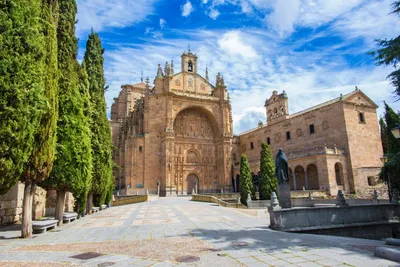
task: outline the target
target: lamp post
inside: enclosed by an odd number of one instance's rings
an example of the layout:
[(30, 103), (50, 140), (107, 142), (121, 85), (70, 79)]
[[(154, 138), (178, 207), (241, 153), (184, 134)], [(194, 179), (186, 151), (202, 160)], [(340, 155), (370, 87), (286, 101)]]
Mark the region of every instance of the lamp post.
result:
[(396, 125), (396, 127), (392, 129), (391, 130), (392, 133), (396, 139), (399, 139), (400, 137), (400, 125)]
[[(387, 184), (388, 188), (389, 202), (393, 201), (392, 200), (392, 198), (391, 185), (389, 171), (388, 173), (388, 179)], [(384, 156), (380, 158), (381, 162), (384, 164), (386, 164), (388, 160), (389, 159), (385, 156)]]

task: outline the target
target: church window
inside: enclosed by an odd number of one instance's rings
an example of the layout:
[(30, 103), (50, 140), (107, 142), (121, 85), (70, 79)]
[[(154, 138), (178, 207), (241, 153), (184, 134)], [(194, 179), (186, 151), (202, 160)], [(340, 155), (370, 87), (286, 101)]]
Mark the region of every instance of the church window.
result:
[(267, 139), (267, 144), (270, 145), (271, 144), (271, 140), (269, 136)]
[(139, 146), (139, 152), (142, 152), (143, 151), (142, 146)]
[(314, 124), (312, 124), (308, 127), (310, 127), (310, 134), (314, 134), (315, 132), (315, 128)]
[(361, 123), (365, 123), (365, 118), (364, 113), (360, 112), (359, 115), (359, 122)]
[(286, 135), (288, 141), (289, 140), (291, 139), (291, 135), (289, 130), (287, 133), (286, 131)]
[(188, 70), (189, 72), (193, 72), (193, 64), (190, 60), (188, 63)]
[(252, 141), (250, 144), (250, 149), (254, 149), (254, 145)]

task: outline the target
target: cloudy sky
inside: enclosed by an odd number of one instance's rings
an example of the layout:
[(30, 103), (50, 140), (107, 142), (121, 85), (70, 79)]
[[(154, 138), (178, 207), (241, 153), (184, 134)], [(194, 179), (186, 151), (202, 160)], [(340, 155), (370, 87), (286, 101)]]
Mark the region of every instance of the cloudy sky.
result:
[[(219, 71), (223, 74), (230, 93), (233, 108), (234, 130), (236, 134), (257, 126), (259, 120), (265, 121), (264, 100), (270, 96), (273, 90), (286, 91), (289, 97), (289, 110), (293, 113), (354, 90), (356, 85), (382, 107), (385, 100), (397, 110), (400, 106), (392, 94), (393, 88), (385, 78), (393, 68), (376, 66), (368, 52), (376, 48), (374, 39), (395, 37), (398, 33), (400, 18), (389, 14), (392, 0), (77, 0), (78, 6), (77, 34), (79, 39), (79, 58), (83, 57), (86, 41), (91, 28), (100, 33), (105, 50), (105, 75), (110, 88), (106, 94), (108, 109), (119, 92), (121, 85), (140, 82), (141, 72), (152, 81), (157, 73), (157, 64), (173, 59), (176, 67), (175, 72), (180, 70), (180, 54), (189, 47), (199, 58), (199, 71), (203, 76), (207, 65), (210, 71), (210, 79), (214, 84), (214, 78)], [(382, 113), (381, 107), (377, 112)]]

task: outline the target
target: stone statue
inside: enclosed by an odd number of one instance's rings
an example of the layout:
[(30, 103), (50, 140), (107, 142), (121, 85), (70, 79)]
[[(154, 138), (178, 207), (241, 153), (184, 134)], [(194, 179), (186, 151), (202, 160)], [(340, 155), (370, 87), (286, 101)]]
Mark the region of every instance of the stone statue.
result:
[(275, 159), (275, 174), (278, 179), (278, 181), (279, 185), (283, 185), (288, 184), (289, 180), (288, 179), (288, 160), (282, 149), (279, 149)]

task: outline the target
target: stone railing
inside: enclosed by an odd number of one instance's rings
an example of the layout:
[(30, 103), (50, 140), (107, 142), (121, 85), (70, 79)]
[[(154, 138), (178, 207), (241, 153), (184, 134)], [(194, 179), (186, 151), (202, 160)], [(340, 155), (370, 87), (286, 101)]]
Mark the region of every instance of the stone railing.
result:
[(206, 202), (215, 203), (219, 205), (224, 207), (235, 208), (243, 208), (243, 209), (247, 208), (247, 207), (240, 203), (231, 203), (223, 201), (223, 200), (213, 196), (209, 195), (192, 195), (192, 201)]
[(287, 154), (287, 156), (289, 160), (294, 159), (301, 158), (309, 156), (320, 155), (324, 154), (337, 155), (343, 155), (344, 153), (344, 151), (336, 147), (332, 148), (329, 148), (325, 146), (326, 147), (316, 147), (302, 150), (298, 151), (290, 152)]
[(131, 204), (143, 202), (147, 202), (149, 197), (148, 195), (142, 195), (138, 196), (134, 196), (124, 197), (119, 198), (112, 202), (112, 206), (117, 206)]

